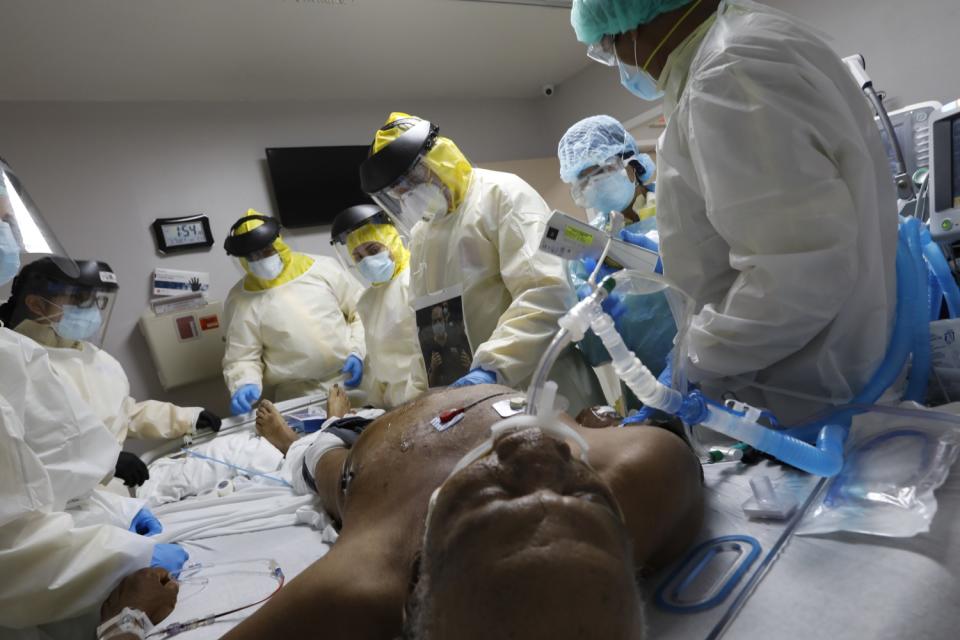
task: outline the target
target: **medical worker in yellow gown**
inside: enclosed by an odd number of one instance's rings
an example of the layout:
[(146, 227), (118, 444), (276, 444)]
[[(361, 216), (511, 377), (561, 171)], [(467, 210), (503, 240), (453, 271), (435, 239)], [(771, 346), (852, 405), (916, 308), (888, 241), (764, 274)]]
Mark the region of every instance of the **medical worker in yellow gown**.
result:
[[(439, 135), (439, 127), (428, 121), (402, 113), (394, 113), (376, 134), (369, 157), (361, 166), (361, 185), (410, 237), (411, 269), (411, 294), (415, 300), (430, 294), (434, 301), (462, 305), (462, 315), (473, 356), (472, 369), (453, 386), (498, 382), (525, 389), (545, 349), (558, 330), (557, 321), (575, 301), (560, 259), (538, 250), (551, 210), (537, 192), (517, 175), (475, 168), (451, 140)], [(551, 374), (573, 411), (605, 401), (597, 377), (574, 348), (562, 353)]]
[(336, 382), (343, 382), (349, 388), (357, 387), (362, 380), (365, 349), (362, 324), (356, 312), (356, 302), (362, 289), (334, 258), (293, 252), (281, 238), (279, 221), (251, 210), (234, 224), (225, 243), (227, 253), (238, 258), (247, 275), (230, 290), (225, 306), (227, 344), (223, 362), (224, 380), (231, 394), (231, 409), (236, 414), (248, 412), (264, 392), (276, 401), (325, 392)]
[(363, 385), (368, 391), (368, 402), (375, 406), (390, 409), (414, 399), (427, 389), (425, 365), (418, 341), (415, 315), (409, 303), (409, 253), (391, 219), (377, 205), (357, 205), (340, 213), (335, 220), (331, 232), (331, 243), (336, 247), (346, 266), (356, 269), (361, 280), (368, 286), (358, 299), (357, 310), (363, 323), (366, 343), (367, 363)]

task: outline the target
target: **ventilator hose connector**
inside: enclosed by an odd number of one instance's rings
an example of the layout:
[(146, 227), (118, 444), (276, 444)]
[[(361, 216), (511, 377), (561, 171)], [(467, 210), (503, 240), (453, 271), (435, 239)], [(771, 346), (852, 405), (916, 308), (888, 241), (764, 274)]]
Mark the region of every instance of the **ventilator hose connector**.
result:
[(590, 327), (592, 320), (602, 312), (602, 304), (616, 284), (614, 280), (608, 277), (593, 292), (578, 303), (559, 319), (558, 325), (569, 332), (573, 341), (578, 342), (583, 339), (586, 332)]
[(601, 311), (591, 319), (590, 327), (600, 339), (611, 357), (615, 372), (644, 405), (676, 415), (683, 405), (683, 396), (677, 391), (658, 382), (656, 378), (624, 343), (609, 315)]
[(564, 349), (573, 342), (582, 340), (593, 316), (602, 312), (601, 304), (616, 283), (609, 278), (588, 296), (578, 303), (558, 321), (560, 329), (543, 355), (533, 375), (527, 394), (526, 411), (527, 415), (537, 415), (547, 378), (555, 362)]

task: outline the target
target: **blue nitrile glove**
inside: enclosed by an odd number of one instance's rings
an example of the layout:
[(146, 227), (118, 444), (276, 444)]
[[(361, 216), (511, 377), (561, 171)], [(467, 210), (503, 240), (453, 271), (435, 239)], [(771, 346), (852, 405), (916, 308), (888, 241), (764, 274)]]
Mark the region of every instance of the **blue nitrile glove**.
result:
[(343, 384), (348, 388), (355, 388), (360, 384), (363, 374), (363, 363), (361, 359), (355, 355), (350, 354), (347, 358), (344, 363), (343, 367), (340, 372), (348, 375), (349, 377)]
[[(642, 233), (636, 233), (632, 232), (627, 229), (620, 230), (620, 238), (629, 243), (655, 252), (659, 254), (659, 246), (657, 242)], [(654, 272), (662, 275), (663, 271), (662, 258), (658, 258)]]
[[(618, 270), (610, 267), (606, 264), (602, 264), (595, 280), (598, 284), (606, 277), (616, 272)], [(581, 260), (581, 264), (586, 271), (588, 277), (596, 268), (596, 259), (588, 257)]]
[(479, 384), (492, 384), (496, 382), (496, 374), (481, 368), (475, 368), (462, 377), (450, 386), (454, 388)]
[(189, 553), (180, 546), (176, 544), (159, 543), (155, 545), (151, 560), (151, 567), (158, 567), (166, 570), (176, 578), (185, 563), (189, 558)]
[(261, 389), (259, 385), (250, 383), (242, 385), (233, 395), (231, 399), (231, 410), (234, 415), (238, 415), (250, 412), (253, 408), (253, 404), (260, 398), (261, 393)]
[(620, 232), (620, 238), (626, 242), (654, 252), (660, 253), (658, 243), (644, 234), (632, 232), (627, 229), (622, 229)]
[[(658, 410), (648, 406), (644, 406), (634, 414), (624, 419), (622, 424), (626, 425), (646, 422), (648, 420), (653, 417)], [(672, 386), (673, 349), (671, 350), (666, 357), (665, 367), (657, 378), (659, 383), (669, 387)]]
[(160, 522), (148, 508), (144, 507), (134, 516), (129, 527), (129, 530), (143, 536), (151, 536), (156, 535), (162, 532), (163, 528)]

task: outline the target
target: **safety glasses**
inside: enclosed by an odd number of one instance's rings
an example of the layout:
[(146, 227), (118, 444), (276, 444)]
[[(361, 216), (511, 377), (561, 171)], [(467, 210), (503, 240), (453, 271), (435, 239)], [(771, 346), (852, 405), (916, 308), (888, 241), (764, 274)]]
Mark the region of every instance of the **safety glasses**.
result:
[(587, 56), (591, 59), (604, 65), (612, 67), (617, 65), (617, 59), (615, 51), (616, 35), (605, 35), (598, 42), (588, 45), (587, 50)]
[(626, 165), (624, 158), (616, 156), (607, 162), (607, 163), (586, 169), (571, 186), (571, 194), (574, 201), (577, 205), (583, 208), (589, 208), (587, 193), (592, 182), (598, 177), (604, 175), (621, 171), (625, 169)]

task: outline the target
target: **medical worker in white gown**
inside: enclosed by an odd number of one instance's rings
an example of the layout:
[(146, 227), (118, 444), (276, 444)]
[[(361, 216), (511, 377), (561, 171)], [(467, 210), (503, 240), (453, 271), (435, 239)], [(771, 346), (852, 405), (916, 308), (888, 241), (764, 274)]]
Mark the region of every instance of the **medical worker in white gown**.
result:
[(657, 223), (664, 274), (693, 296), (698, 308), (689, 333), (688, 374), (714, 397), (727, 390), (754, 404), (770, 408), (788, 423), (832, 403), (846, 402), (863, 388), (882, 360), (891, 334), (896, 298), (895, 259), (898, 223), (893, 182), (873, 113), (839, 57), (816, 32), (786, 13), (746, 0), (574, 0), (571, 20), (579, 40), (588, 45), (589, 57), (619, 68), (622, 86), (644, 101), (662, 98), (666, 128), (657, 145)]
[[(50, 257), (27, 264), (14, 280), (10, 299), (0, 307), (0, 318), (5, 325), (47, 347), (50, 360), (56, 371), (69, 381), (122, 446), (127, 437), (169, 439), (193, 433), (199, 428), (219, 429), (220, 417), (199, 407), (180, 407), (171, 403), (153, 400), (138, 401), (130, 396), (130, 383), (120, 363), (99, 346), (106, 332), (118, 286), (116, 276), (106, 263), (94, 261), (78, 261), (79, 277), (67, 277)], [(121, 452), (115, 474), (130, 486), (142, 484), (148, 475), (146, 467), (132, 452)]]
[[(155, 544), (150, 537), (136, 532), (156, 533), (161, 525), (142, 508), (143, 502), (96, 490), (101, 481), (113, 472), (120, 445), (70, 385), (53, 372), (45, 347), (7, 328), (0, 328), (0, 577), (0, 636), (10, 628), (23, 629), (95, 611), (124, 576), (150, 565), (178, 571), (188, 555), (177, 545)], [(0, 285), (16, 276), (23, 254), (65, 255), (7, 164), (0, 160)], [(57, 260), (67, 274), (77, 275), (76, 264), (60, 256)]]

